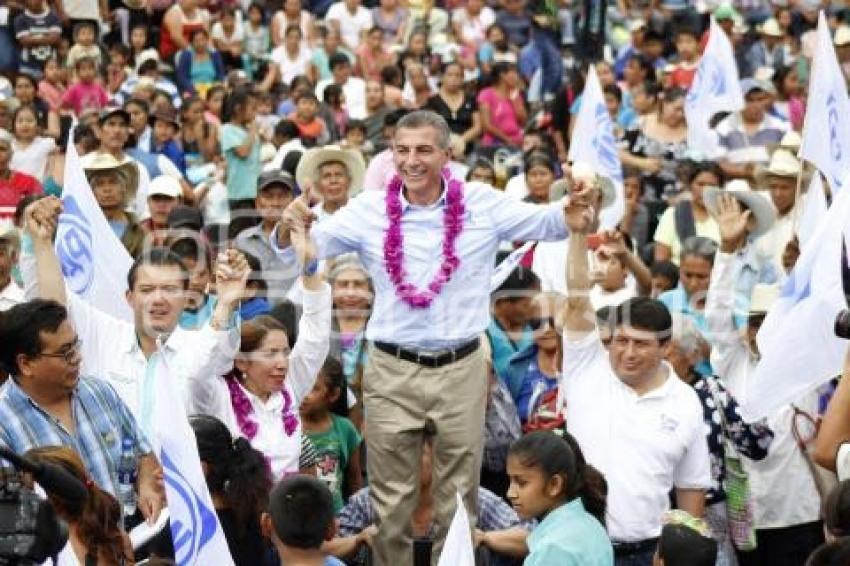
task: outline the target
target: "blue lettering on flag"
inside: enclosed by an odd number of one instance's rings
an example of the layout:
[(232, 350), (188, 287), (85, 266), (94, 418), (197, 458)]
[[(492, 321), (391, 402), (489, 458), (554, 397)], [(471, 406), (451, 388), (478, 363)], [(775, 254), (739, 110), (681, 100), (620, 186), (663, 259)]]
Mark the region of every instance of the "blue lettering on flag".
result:
[[(838, 131), (839, 125), (839, 117), (834, 93), (830, 92), (827, 98), (827, 111), (830, 147), (830, 155), (834, 163), (837, 164), (842, 160), (843, 154), (842, 145), (840, 140)], [(830, 172), (831, 184), (836, 189), (841, 187), (841, 180), (836, 176), (834, 170)]]
[(796, 271), (792, 271), (782, 288), (780, 293), (780, 297), (792, 299), (795, 304), (807, 298), (811, 292), (810, 278), (807, 278), (803, 284), (801, 281), (799, 285), (797, 280), (799, 275)]
[(213, 511), (203, 502), (192, 485), (181, 473), (164, 448), (161, 452), (165, 481), (177, 497), (168, 500), (171, 518), (171, 529), (174, 543), (176, 563), (182, 566), (195, 564), (201, 550), (213, 537), (217, 528), (216, 518)]
[(620, 164), (610, 116), (605, 105), (599, 102), (595, 109), (596, 134), (593, 138), (592, 143), (598, 157), (600, 165), (606, 176), (610, 177), (613, 181), (618, 182), (622, 181), (622, 170)]
[(63, 200), (63, 212), (60, 216), (56, 239), (57, 252), (63, 274), (72, 291), (78, 294), (84, 294), (90, 287), (94, 279), (94, 265), (92, 249), (92, 238), (90, 224), (73, 196), (68, 195)]

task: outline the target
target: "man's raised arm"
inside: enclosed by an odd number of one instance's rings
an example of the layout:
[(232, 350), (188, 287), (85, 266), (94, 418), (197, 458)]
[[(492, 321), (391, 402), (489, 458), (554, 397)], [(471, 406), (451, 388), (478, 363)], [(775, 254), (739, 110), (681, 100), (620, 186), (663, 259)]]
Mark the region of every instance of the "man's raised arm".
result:
[(36, 260), (39, 294), (39, 298), (55, 300), (63, 305), (67, 304), (65, 282), (57, 255), (55, 251), (53, 239), (57, 228), (60, 214), (62, 210), (62, 202), (58, 198), (50, 196), (38, 200), (30, 204), (26, 209), (24, 214), (26, 231), (32, 239), (34, 256)]
[(570, 197), (571, 201), (565, 208), (566, 223), (570, 230), (570, 236), (568, 240), (568, 253), (565, 274), (568, 296), (565, 303), (564, 322), (565, 339), (578, 341), (596, 328), (595, 314), (589, 299), (590, 283), (587, 247), (587, 233), (592, 225), (597, 211), (588, 203), (595, 189), (584, 189), (575, 193)]

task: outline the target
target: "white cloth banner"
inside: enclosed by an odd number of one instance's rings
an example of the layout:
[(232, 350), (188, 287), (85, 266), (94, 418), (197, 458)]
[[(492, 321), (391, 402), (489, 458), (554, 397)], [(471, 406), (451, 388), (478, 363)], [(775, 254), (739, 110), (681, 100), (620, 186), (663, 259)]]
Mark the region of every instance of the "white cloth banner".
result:
[(739, 81), (738, 72), (731, 43), (725, 33), (712, 16), (710, 24), (709, 38), (685, 102), (685, 111), (688, 128), (688, 147), (699, 152), (709, 159), (717, 159), (722, 153), (716, 133), (711, 129), (709, 122), (714, 115), (721, 111), (736, 112), (743, 108), (744, 102)]
[(600, 212), (600, 226), (605, 229), (614, 229), (622, 218), (625, 208), (622, 168), (614, 134), (613, 124), (607, 109), (603, 93), (594, 66), (590, 65), (570, 145), (568, 157), (571, 162), (580, 161), (592, 165), (599, 175), (609, 178), (615, 186), (617, 195), (614, 203)]
[(809, 81), (807, 109), (799, 152), (799, 156), (813, 163), (825, 176), (833, 191), (839, 191), (846, 174), (850, 169), (850, 101), (848, 97), (846, 83), (835, 53), (832, 39), (824, 13), (820, 11), (817, 33), (817, 42)]
[(797, 233), (801, 250), (805, 248), (819, 225), (824, 221), (828, 209), (825, 192), (820, 174), (816, 172), (813, 176), (808, 189), (803, 210), (797, 230)]
[(795, 267), (783, 286), (780, 296), (769, 312), (757, 336), (757, 343), (761, 357), (741, 409), (742, 416), (748, 421), (764, 418), (840, 373), (847, 345), (846, 341), (834, 335), (834, 322), (837, 314), (847, 308), (842, 281), (842, 271), (844, 231), (850, 217), (850, 191), (842, 191), (836, 198), (824, 218), (804, 247)]
[(445, 541), (442, 553), (439, 559), (438, 566), (475, 566), (475, 556), (471, 534), (469, 518), (459, 491), (456, 495), (457, 505), (456, 511), (449, 528)]
[(512, 252), (499, 263), (491, 276), (489, 288), (490, 293), (495, 292), (508, 277), (513, 270), (517, 267), (526, 253), (534, 247), (537, 242), (531, 241), (524, 244)]
[(211, 565), (230, 566), (234, 564), (222, 529), (215, 511), (202, 469), (194, 433), (190, 426), (172, 375), (161, 352), (157, 350), (148, 362), (156, 365), (145, 379), (152, 379), (154, 383), (148, 384), (156, 394), (156, 401), (153, 405), (152, 421), (154, 432), (152, 440), (157, 451), (163, 471), (177, 566)]
[(60, 216), (56, 235), (55, 248), (67, 286), (70, 290), (100, 310), (128, 322), (133, 320), (132, 312), (125, 298), (127, 286), (126, 277), (133, 261), (123, 245), (110, 227), (95, 199), (81, 164), (79, 156), (73, 143), (68, 143), (64, 172), (63, 211)]

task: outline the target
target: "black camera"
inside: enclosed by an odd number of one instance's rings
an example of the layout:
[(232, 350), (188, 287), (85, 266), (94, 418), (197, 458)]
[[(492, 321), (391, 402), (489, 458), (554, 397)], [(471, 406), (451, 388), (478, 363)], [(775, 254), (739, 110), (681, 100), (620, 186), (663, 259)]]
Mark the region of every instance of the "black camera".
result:
[(64, 523), (58, 520), (50, 503), (25, 486), (19, 472), (6, 468), (0, 468), (0, 565), (22, 565), (39, 564), (59, 554), (68, 540), (68, 530)]
[(850, 339), (850, 310), (845, 309), (838, 313), (835, 320), (834, 331), (837, 337), (845, 339)]

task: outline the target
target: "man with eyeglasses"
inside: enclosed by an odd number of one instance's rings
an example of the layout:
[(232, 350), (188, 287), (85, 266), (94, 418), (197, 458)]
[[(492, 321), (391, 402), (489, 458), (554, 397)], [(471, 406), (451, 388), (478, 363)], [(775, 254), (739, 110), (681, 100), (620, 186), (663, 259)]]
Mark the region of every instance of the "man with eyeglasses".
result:
[(92, 477), (99, 487), (117, 497), (119, 493), (117, 472), (123, 448), (128, 439), (137, 458), (139, 507), (146, 518), (155, 519), (162, 507), (163, 494), (156, 478), (158, 463), (150, 444), (130, 411), (112, 387), (105, 381), (81, 374), (81, 342), (70, 321), (65, 307), (55, 301), (36, 299), (13, 307), (0, 317), (0, 366), (12, 376), (0, 390), (0, 443), (20, 454), (35, 447), (65, 445), (78, 452)]
[[(760, 461), (742, 460), (748, 475), (753, 500), (757, 547), (755, 551), (739, 554), (740, 563), (745, 566), (751, 564), (791, 565), (804, 563), (807, 556), (824, 540), (820, 517), (820, 496), (807, 460), (795, 439), (795, 429), (806, 436), (808, 427), (798, 416), (798, 410), (811, 416), (817, 416), (819, 401), (818, 391), (812, 391), (799, 397), (767, 418), (766, 423), (775, 435), (766, 458)], [(705, 307), (707, 325), (712, 337), (711, 364), (716, 375), (722, 378), (732, 394), (740, 400), (746, 399), (749, 380), (753, 378), (759, 358), (756, 336), (767, 313), (780, 292), (777, 285), (755, 284), (746, 311), (746, 325), (743, 331), (737, 330), (736, 319), (740, 317), (736, 308), (740, 294), (740, 279), (747, 274), (747, 237), (759, 223), (759, 208), (742, 199), (753, 197), (732, 191), (716, 197), (715, 212), (721, 236), (721, 245), (714, 262)]]

